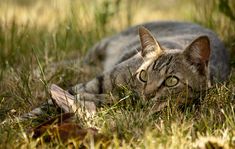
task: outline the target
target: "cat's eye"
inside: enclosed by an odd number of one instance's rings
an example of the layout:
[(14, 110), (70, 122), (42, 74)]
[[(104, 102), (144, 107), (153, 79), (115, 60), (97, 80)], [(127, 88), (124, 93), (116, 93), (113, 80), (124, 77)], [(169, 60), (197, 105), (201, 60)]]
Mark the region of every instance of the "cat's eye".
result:
[(171, 77), (167, 77), (165, 80), (164, 85), (168, 87), (172, 87), (176, 86), (179, 82), (179, 79), (178, 78), (174, 76), (169, 76)]
[(139, 78), (141, 81), (146, 83), (148, 78), (147, 73), (145, 70), (141, 70), (140, 75), (139, 73)]

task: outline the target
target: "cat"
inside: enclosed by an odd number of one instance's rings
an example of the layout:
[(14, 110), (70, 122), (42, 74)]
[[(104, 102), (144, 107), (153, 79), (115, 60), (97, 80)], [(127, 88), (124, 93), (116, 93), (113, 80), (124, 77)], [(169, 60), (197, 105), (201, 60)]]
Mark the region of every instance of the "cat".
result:
[(184, 22), (162, 21), (157, 21), (138, 25), (127, 29), (116, 35), (104, 39), (97, 43), (89, 50), (85, 60), (86, 64), (94, 65), (103, 69), (103, 72), (90, 81), (83, 83), (79, 83), (70, 88), (68, 91), (64, 91), (55, 85), (51, 86), (52, 101), (67, 112), (76, 112), (77, 108), (84, 107), (91, 112), (95, 112), (97, 108), (105, 104), (111, 104), (115, 102), (111, 97), (110, 93), (115, 96), (121, 86), (125, 86), (142, 99), (147, 101), (150, 100), (156, 102), (156, 112), (165, 107), (165, 99), (170, 96), (181, 97), (179, 103), (196, 100), (213, 84), (225, 81), (228, 77), (230, 70), (228, 62), (229, 60), (227, 51), (224, 45), (214, 32), (196, 24)]

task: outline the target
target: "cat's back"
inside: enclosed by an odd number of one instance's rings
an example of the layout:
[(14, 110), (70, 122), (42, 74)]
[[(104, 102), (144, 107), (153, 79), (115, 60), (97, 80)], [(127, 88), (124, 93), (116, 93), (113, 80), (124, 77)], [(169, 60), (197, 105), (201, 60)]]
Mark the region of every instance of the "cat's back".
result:
[(229, 71), (229, 67), (228, 62), (229, 60), (227, 51), (222, 42), (217, 36), (214, 32), (199, 25), (191, 23), (184, 22), (160, 21), (156, 21), (158, 22), (153, 22), (141, 24), (130, 28), (122, 32), (111, 37), (106, 38), (94, 46), (89, 53), (87, 58), (90, 60), (102, 60), (103, 65), (104, 69), (108, 69), (112, 68), (116, 64), (126, 60), (136, 54), (140, 47), (140, 43), (138, 35), (138, 27), (143, 26), (150, 30), (150, 31), (158, 41), (162, 47), (169, 49), (180, 49), (184, 50), (193, 40), (202, 35), (207, 35), (210, 40), (211, 49), (210, 64), (210, 69), (212, 76), (216, 80), (224, 80), (228, 77)]

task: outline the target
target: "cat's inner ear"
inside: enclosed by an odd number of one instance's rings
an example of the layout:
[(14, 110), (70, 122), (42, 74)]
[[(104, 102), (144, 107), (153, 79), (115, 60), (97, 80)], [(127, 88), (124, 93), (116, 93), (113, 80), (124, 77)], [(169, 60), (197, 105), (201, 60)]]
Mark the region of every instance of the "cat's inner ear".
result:
[(201, 36), (196, 39), (186, 48), (184, 52), (187, 58), (187, 60), (191, 61), (193, 63), (200, 64), (202, 63), (208, 65), (209, 60), (210, 56), (211, 49), (210, 48), (210, 42), (208, 37), (206, 36)]
[(194, 65), (200, 74), (205, 75), (207, 74), (208, 70), (208, 61), (209, 63), (211, 49), (210, 48), (210, 42), (208, 37), (206, 36), (201, 36), (196, 39), (185, 49), (184, 54), (186, 56), (186, 60), (190, 62), (190, 64)]
[(142, 47), (141, 53), (143, 57), (156, 57), (160, 55), (163, 51), (159, 44), (155, 39), (152, 34), (151, 34), (149, 30), (148, 30), (144, 27), (143, 26), (139, 28), (139, 34), (141, 45), (141, 49)]

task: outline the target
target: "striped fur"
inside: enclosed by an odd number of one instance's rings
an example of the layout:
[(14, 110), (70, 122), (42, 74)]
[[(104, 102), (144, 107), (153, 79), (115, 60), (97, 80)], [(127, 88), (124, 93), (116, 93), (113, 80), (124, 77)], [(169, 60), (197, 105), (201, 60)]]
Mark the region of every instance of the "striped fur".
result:
[[(135, 26), (115, 36), (104, 39), (90, 50), (86, 59), (88, 63), (94, 61), (101, 63), (104, 70), (103, 74), (86, 83), (77, 85), (71, 88), (71, 92), (75, 95), (80, 94), (84, 94), (84, 91), (90, 94), (107, 94), (115, 92), (115, 89), (122, 85), (127, 86), (145, 99), (158, 101), (170, 95), (174, 95), (196, 100), (209, 86), (212, 82), (225, 81), (229, 74), (228, 57), (227, 52), (222, 42), (217, 38), (216, 34), (209, 30), (195, 24), (176, 22), (151, 22), (153, 23), (142, 24), (149, 29), (147, 29), (141, 26)], [(167, 86), (166, 82), (173, 80), (178, 81), (176, 85), (172, 86)], [(141, 75), (146, 72), (147, 80), (145, 81), (141, 80)], [(102, 59), (99, 59), (97, 56), (103, 53)], [(102, 101), (106, 102), (107, 98)]]
[[(228, 54), (223, 44), (218, 38), (214, 32), (195, 24), (180, 22), (152, 22), (132, 27), (116, 35), (104, 39), (91, 48), (88, 53), (85, 62), (89, 64), (95, 63), (102, 64), (96, 67), (102, 67), (104, 71), (95, 78), (90, 81), (84, 83), (80, 83), (72, 87), (69, 91), (72, 94), (80, 97), (79, 100), (94, 102), (97, 107), (103, 104), (112, 103), (110, 93), (115, 94), (115, 90), (122, 85), (127, 86), (135, 92), (145, 100), (153, 100), (157, 102), (171, 95), (184, 97), (188, 99), (197, 99), (209, 86), (210, 82), (225, 81), (229, 74)], [(159, 104), (159, 107), (163, 105)]]

